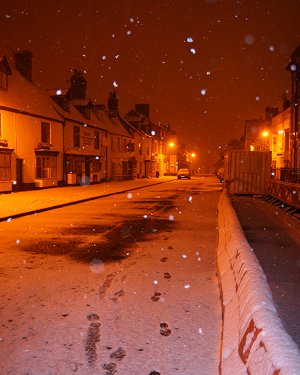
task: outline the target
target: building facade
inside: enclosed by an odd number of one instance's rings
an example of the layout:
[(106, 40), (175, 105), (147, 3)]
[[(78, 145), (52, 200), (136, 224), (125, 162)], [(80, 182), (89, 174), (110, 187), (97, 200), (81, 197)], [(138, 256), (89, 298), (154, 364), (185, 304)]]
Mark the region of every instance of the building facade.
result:
[[(63, 181), (63, 171), (62, 167), (63, 155), (63, 121), (54, 108), (51, 100), (47, 93), (40, 89), (31, 82), (31, 73), (24, 68), (31, 66), (31, 54), (19, 52), (20, 53), (3, 55), (0, 59), (1, 82), (0, 95), (0, 191), (24, 190), (39, 187), (48, 187), (61, 185)], [(24, 61), (23, 68), (19, 71), (16, 67), (21, 65), (22, 58)]]

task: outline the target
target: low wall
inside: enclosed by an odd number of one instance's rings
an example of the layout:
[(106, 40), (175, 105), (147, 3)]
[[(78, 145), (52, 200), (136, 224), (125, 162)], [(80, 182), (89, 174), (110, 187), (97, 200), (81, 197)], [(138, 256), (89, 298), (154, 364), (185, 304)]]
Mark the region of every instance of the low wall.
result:
[(229, 198), (227, 190), (223, 189), (218, 205), (219, 235), (218, 260), (223, 308), (223, 327), (221, 349), (220, 371), (221, 375), (233, 374), (244, 375), (267, 375), (300, 374), (300, 352), (292, 339), (286, 332), (277, 314), (266, 278), (256, 257), (253, 253), (245, 237)]

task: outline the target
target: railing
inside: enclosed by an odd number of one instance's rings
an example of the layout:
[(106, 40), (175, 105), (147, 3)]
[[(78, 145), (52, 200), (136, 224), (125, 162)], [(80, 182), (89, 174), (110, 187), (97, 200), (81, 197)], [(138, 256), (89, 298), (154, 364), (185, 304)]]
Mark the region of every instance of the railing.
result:
[(268, 183), (267, 194), (272, 196), (286, 204), (290, 206), (294, 207), (298, 209), (300, 208), (300, 183), (294, 183), (281, 181), (273, 179), (268, 181)]
[(294, 183), (300, 183), (300, 170), (296, 168), (295, 169), (287, 168), (281, 168), (279, 169), (274, 169), (272, 170), (272, 174), (273, 176), (281, 181), (289, 182)]

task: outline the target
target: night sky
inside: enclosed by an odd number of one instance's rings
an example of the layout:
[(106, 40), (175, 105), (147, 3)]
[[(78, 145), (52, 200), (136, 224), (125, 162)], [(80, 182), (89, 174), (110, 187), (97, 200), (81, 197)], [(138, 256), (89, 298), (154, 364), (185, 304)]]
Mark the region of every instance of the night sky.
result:
[(224, 0), (101, 0), (69, 1), (12, 0), (0, 2), (0, 38), (14, 49), (27, 49), (33, 51), (33, 81), (47, 88), (66, 88), (73, 68), (85, 71), (88, 82), (88, 96), (99, 103), (106, 103), (110, 91), (117, 86), (120, 113), (125, 114), (137, 103), (149, 103), (152, 121), (171, 125), (190, 149), (196, 149), (199, 157), (215, 152), (232, 138), (243, 136), (244, 120), (262, 117), (266, 106), (281, 106), (283, 94), (290, 90), (290, 75), (285, 69), (291, 54), (300, 42), (300, 0), (242, 0), (238, 1)]

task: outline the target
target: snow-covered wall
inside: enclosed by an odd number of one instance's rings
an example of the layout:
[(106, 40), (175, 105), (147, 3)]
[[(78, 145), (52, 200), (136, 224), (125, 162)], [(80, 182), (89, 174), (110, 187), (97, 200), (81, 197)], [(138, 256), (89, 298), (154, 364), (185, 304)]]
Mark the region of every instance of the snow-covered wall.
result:
[(285, 375), (300, 374), (300, 352), (292, 339), (286, 332), (277, 314), (266, 278), (256, 257), (253, 253), (245, 237), (229, 198), (227, 190), (223, 189), (218, 206), (219, 234), (218, 263), (223, 301), (223, 315), (224, 319), (222, 337), (220, 366), (222, 375), (242, 374), (249, 375)]

